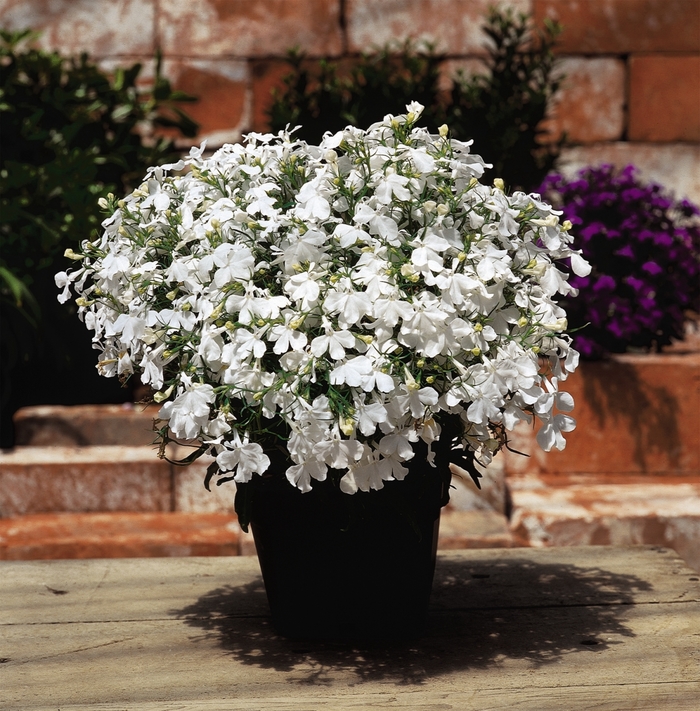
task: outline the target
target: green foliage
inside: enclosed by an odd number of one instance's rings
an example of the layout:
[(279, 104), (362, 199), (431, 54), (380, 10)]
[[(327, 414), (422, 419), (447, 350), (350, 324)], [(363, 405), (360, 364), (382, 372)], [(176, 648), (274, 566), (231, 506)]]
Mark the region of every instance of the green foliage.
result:
[(401, 113), (409, 102), (418, 101), (426, 107), (425, 116), (429, 122), (439, 110), (438, 85), (440, 58), (434, 54), (430, 45), (420, 49), (409, 41), (397, 47), (387, 47), (375, 54), (365, 54), (345, 72), (336, 64), (322, 59), (313, 71), (301, 52), (293, 50), (288, 54), (292, 72), (284, 78), (285, 88), (282, 93), (275, 92), (275, 99), (269, 111), (271, 131), (301, 125), (298, 137), (317, 144), (326, 131), (337, 132), (350, 124), (364, 128), (381, 119), (388, 113)]
[(546, 144), (539, 127), (547, 112), (548, 105), (561, 80), (553, 77), (554, 60), (553, 49), (562, 27), (546, 19), (544, 28), (531, 32), (527, 15), (493, 9), (489, 12), (484, 30), (492, 42), (487, 62), (488, 74), (466, 78), (462, 76), (455, 81), (447, 113), (447, 122), (456, 138), (474, 140), (474, 150), (493, 165), (493, 175), (501, 177), (510, 188), (530, 189), (538, 185), (553, 166), (563, 141)]
[(432, 130), (446, 122), (455, 138), (474, 140), (474, 151), (494, 166), (491, 175), (502, 178), (510, 188), (532, 188), (540, 183), (555, 161), (562, 143), (545, 143), (539, 127), (560, 81), (553, 77), (554, 59), (553, 50), (562, 27), (547, 20), (543, 29), (531, 30), (529, 16), (492, 8), (486, 19), (484, 29), (490, 40), (486, 74), (468, 77), (458, 74), (448, 97), (439, 91), (440, 65), (444, 58), (436, 54), (430, 46), (419, 48), (410, 42), (364, 55), (345, 74), (337, 64), (322, 59), (315, 68), (297, 51), (290, 52), (291, 73), (284, 79), (285, 89), (276, 95), (269, 112), (271, 130), (275, 132), (287, 126), (301, 125), (300, 138), (317, 144), (325, 131), (335, 132), (350, 124), (363, 128), (391, 113), (400, 114), (411, 100), (425, 105), (422, 122)]
[[(0, 158), (0, 322), (2, 329), (3, 418), (7, 420), (12, 380), (16, 378), (15, 368), (32, 364), (36, 372), (46, 365), (57, 375), (80, 359), (75, 350), (82, 348), (93, 359), (89, 343), (79, 335), (80, 344), (75, 346), (68, 323), (76, 318), (56, 303), (57, 290), (53, 282), (54, 273), (69, 266), (62, 253), (94, 233), (101, 219), (97, 200), (111, 192), (121, 194), (135, 186), (149, 166), (175, 158), (173, 141), (164, 138), (147, 141), (142, 137), (157, 127), (167, 127), (188, 136), (195, 135), (197, 126), (176, 104), (191, 97), (174, 91), (160, 72), (160, 59), (156, 58), (156, 77), (149, 90), (138, 86), (141, 65), (116, 70), (112, 79), (82, 55), (74, 59), (31, 48), (34, 32), (9, 32), (0, 30), (0, 134), (3, 143)], [(46, 392), (45, 403), (52, 399)]]
[(162, 138), (147, 146), (135, 130), (147, 124), (175, 127), (188, 136), (194, 135), (196, 127), (172, 102), (186, 98), (174, 92), (158, 70), (153, 90), (145, 95), (135, 85), (142, 67), (137, 64), (128, 69), (118, 69), (112, 81), (83, 54), (80, 58), (67, 59), (56, 53), (20, 49), (22, 42), (33, 38), (30, 32), (12, 33), (1, 31), (0, 36), (0, 131), (4, 145), (0, 162), (1, 264), (30, 287), (35, 272), (53, 266), (56, 256), (91, 233), (99, 223), (98, 198), (110, 192), (122, 193), (145, 173), (147, 166), (172, 158), (172, 142)]

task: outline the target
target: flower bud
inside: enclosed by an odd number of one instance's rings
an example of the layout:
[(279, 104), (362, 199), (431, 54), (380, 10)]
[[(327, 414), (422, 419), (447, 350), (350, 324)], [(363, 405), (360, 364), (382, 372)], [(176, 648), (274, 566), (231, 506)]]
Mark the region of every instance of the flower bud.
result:
[(554, 323), (542, 324), (543, 328), (553, 332), (561, 332), (566, 330), (568, 326), (568, 322), (566, 318), (558, 318)]
[(75, 253), (72, 248), (69, 248), (65, 250), (64, 255), (66, 258), (77, 261), (84, 259), (84, 255)]
[(339, 426), (343, 434), (349, 437), (353, 434), (354, 428), (354, 421), (352, 418), (344, 417), (339, 417)]
[(437, 206), (437, 211), (438, 215), (443, 216), (447, 215), (449, 212), (449, 207), (442, 203)]
[(174, 388), (174, 384), (169, 386), (166, 390), (157, 392), (155, 393), (153, 398), (156, 403), (160, 403), (169, 398), (172, 393)]

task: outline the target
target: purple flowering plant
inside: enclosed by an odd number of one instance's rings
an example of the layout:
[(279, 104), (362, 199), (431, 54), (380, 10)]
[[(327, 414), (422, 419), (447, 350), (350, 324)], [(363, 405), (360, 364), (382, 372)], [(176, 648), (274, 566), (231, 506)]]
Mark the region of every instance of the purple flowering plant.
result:
[(688, 312), (700, 312), (700, 209), (687, 200), (675, 201), (658, 184), (642, 184), (636, 175), (637, 169), (631, 165), (618, 172), (611, 164), (583, 169), (571, 181), (558, 174), (548, 176), (538, 191), (563, 212), (563, 218), (571, 222), (577, 245), (593, 268), (588, 276), (578, 276), (570, 270), (570, 284), (580, 292), (578, 298), (563, 300), (576, 348), (583, 357), (592, 359), (629, 350), (658, 350), (683, 336)]

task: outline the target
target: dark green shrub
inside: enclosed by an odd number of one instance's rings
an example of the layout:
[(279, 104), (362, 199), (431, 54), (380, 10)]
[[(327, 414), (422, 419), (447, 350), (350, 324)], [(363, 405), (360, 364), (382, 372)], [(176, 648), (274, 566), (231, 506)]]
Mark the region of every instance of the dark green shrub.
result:
[(561, 81), (553, 76), (554, 61), (553, 49), (562, 27), (546, 19), (544, 28), (532, 32), (527, 15), (492, 9), (483, 29), (492, 41), (487, 62), (488, 73), (468, 78), (457, 76), (447, 110), (446, 121), (456, 138), (474, 140), (473, 150), (493, 165), (492, 176), (501, 177), (510, 188), (533, 189), (552, 168), (563, 142), (547, 142), (539, 127), (547, 112), (548, 106)]
[(173, 90), (156, 65), (156, 79), (149, 91), (137, 86), (141, 65), (117, 70), (112, 79), (82, 55), (76, 59), (26, 47), (35, 36), (29, 31), (11, 33), (0, 30), (0, 136), (3, 144), (0, 156), (0, 326), (2, 330), (2, 442), (6, 447), (11, 438), (10, 414), (21, 404), (125, 399), (129, 393), (111, 392), (94, 374), (94, 354), (71, 304), (58, 305), (53, 275), (70, 264), (62, 253), (92, 234), (101, 221), (98, 199), (110, 193), (123, 194), (142, 178), (148, 166), (175, 158), (172, 139), (144, 140), (142, 132), (150, 127), (167, 127), (192, 137), (198, 128), (174, 103), (190, 98)]
[(365, 128), (388, 113), (401, 114), (408, 102), (416, 100), (425, 106), (422, 122), (432, 130), (447, 122), (454, 136), (463, 140), (474, 139), (474, 151), (493, 164), (492, 177), (502, 177), (509, 187), (532, 188), (540, 183), (558, 156), (561, 143), (545, 143), (539, 127), (560, 81), (553, 77), (554, 57), (552, 50), (561, 31), (560, 25), (547, 21), (543, 29), (532, 32), (528, 16), (507, 10), (492, 9), (486, 19), (484, 29), (492, 42), (488, 49), (487, 74), (472, 77), (456, 76), (450, 96), (441, 96), (438, 85), (440, 65), (444, 58), (434, 53), (430, 47), (420, 49), (410, 42), (362, 56), (344, 75), (336, 64), (322, 59), (316, 67), (297, 52), (290, 53), (291, 72), (285, 79), (285, 89), (276, 95), (269, 112), (271, 130), (275, 132), (289, 125), (302, 127), (298, 135), (306, 141), (317, 143), (325, 131), (337, 131), (349, 124)]
[(288, 54), (292, 70), (284, 79), (285, 88), (282, 93), (277, 92), (269, 113), (271, 130), (275, 132), (288, 126), (302, 126), (296, 135), (311, 143), (318, 143), (326, 131), (337, 132), (350, 124), (364, 128), (388, 114), (405, 111), (405, 105), (414, 100), (425, 106), (424, 121), (433, 122), (442, 115), (437, 91), (440, 59), (428, 45), (422, 49), (409, 42), (393, 48), (387, 47), (373, 54), (365, 54), (345, 72), (335, 63), (322, 59), (315, 68), (295, 49)]

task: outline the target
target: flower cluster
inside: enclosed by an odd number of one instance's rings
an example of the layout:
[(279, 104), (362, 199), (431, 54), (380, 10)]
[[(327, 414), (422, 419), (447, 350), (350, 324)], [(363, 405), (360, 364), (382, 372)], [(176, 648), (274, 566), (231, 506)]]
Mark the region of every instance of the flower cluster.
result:
[(683, 337), (686, 310), (700, 311), (700, 210), (687, 201), (677, 202), (666, 196), (658, 185), (642, 185), (635, 175), (635, 167), (629, 166), (617, 173), (611, 165), (585, 169), (572, 181), (555, 174), (546, 179), (541, 189), (547, 198), (562, 206), (565, 217), (578, 227), (577, 234), (583, 254), (593, 267), (591, 274), (582, 276), (572, 275), (569, 283), (580, 291), (580, 298), (573, 301), (563, 300), (572, 328), (586, 327), (574, 336), (574, 346), (586, 357), (598, 357), (611, 352), (623, 352), (629, 347), (645, 349), (659, 348)]
[(246, 144), (224, 146), (207, 159), (196, 148), (180, 163), (150, 170), (143, 184), (123, 201), (110, 200), (102, 236), (82, 245), (80, 269), (56, 275), (65, 301), (74, 287), (80, 312), (100, 351), (99, 371), (107, 376), (139, 374), (162, 404), (163, 438), (200, 441), (200, 451), (213, 455), (221, 478), (244, 482), (268, 469), (271, 451), (283, 448), (291, 461), (285, 476), (303, 492), (334, 470), (342, 470), (341, 489), (347, 493), (382, 488), (385, 481), (404, 478), (416, 442), (435, 443), (447, 418), (458, 418), (462, 432), (454, 446), (489, 461), (518, 421), (541, 420), (538, 440), (544, 449), (565, 447), (562, 432), (573, 430), (572, 398), (558, 386), (576, 366), (578, 356), (566, 334), (566, 315), (553, 298), (574, 293), (555, 261), (569, 260), (577, 274), (586, 275), (589, 266), (571, 247), (571, 236), (552, 208), (535, 195), (505, 193), (500, 179), (491, 187), (479, 183), (485, 162), (469, 152), (469, 144), (449, 139), (446, 126), (436, 136), (415, 125), (422, 107), (414, 102), (406, 115), (386, 118), (365, 131), (349, 127), (314, 146), (294, 139), (293, 134), (249, 134)]

